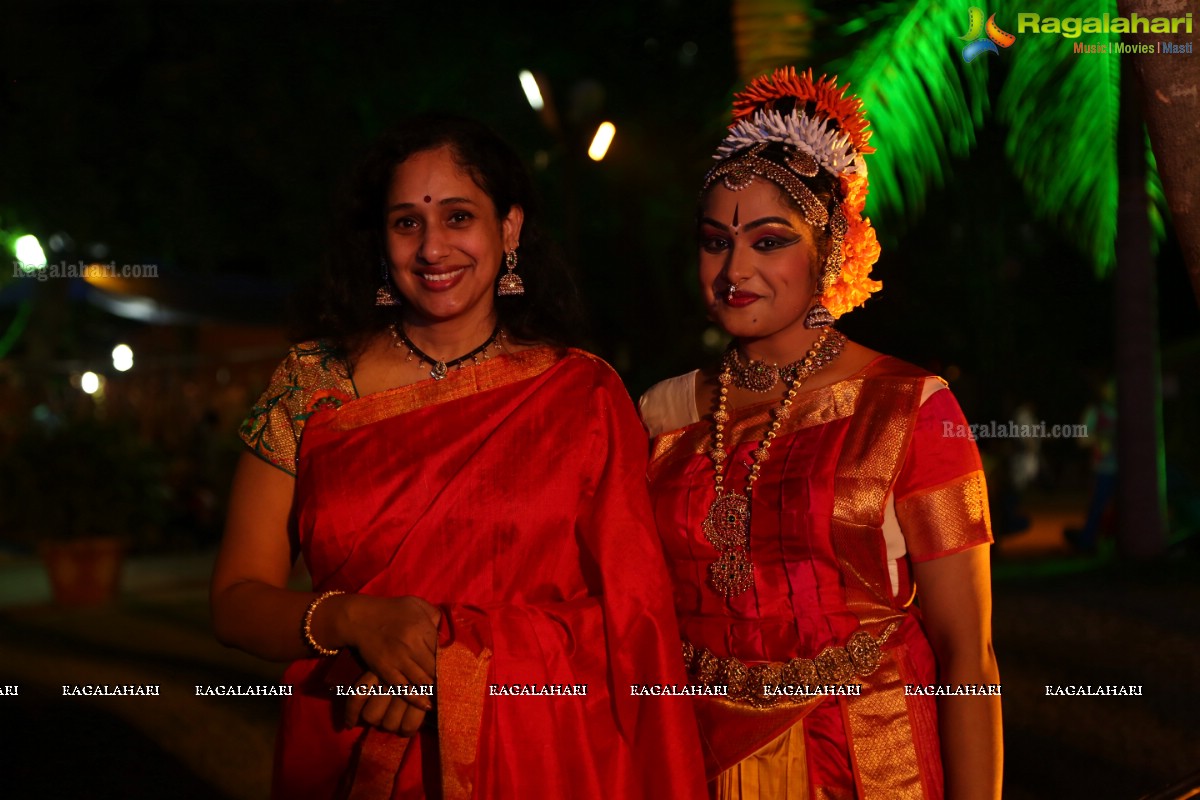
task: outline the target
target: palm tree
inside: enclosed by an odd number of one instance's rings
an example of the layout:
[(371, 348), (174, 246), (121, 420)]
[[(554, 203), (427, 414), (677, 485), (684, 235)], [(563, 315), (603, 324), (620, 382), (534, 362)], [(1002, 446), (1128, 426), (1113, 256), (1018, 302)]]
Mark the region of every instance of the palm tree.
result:
[[(1193, 198), (1200, 197), (1200, 162), (1194, 158), (1195, 138), (1195, 121), (1200, 118), (1200, 58), (1168, 58), (1137, 54), (1130, 58), (1142, 86), (1155, 88), (1143, 93), (1144, 113), (1155, 153), (1162, 166), (1165, 195), (1175, 222), (1175, 231), (1184, 252), (1194, 294), (1200, 304), (1200, 208)], [(1136, 13), (1143, 17), (1154, 17), (1159, 5), (1149, 0), (1117, 0), (1122, 16)], [(1191, 37), (1181, 35), (1143, 34), (1132, 38), (1139, 42), (1168, 41), (1182, 45), (1191, 43)]]
[[(1026, 35), (1003, 54), (1009, 70), (997, 99), (995, 116), (1008, 126), (1007, 154), (1036, 214), (1059, 222), (1064, 232), (1091, 260), (1099, 277), (1116, 273), (1119, 488), (1119, 548), (1127, 555), (1141, 557), (1159, 554), (1166, 547), (1164, 475), (1153, 250), (1162, 225), (1147, 195), (1161, 196), (1136, 102), (1122, 102), (1121, 57), (1073, 55), (1058, 35)], [(968, 153), (988, 111), (986, 58), (961, 65), (954, 48), (968, 23), (969, 0), (891, 1), (852, 6), (836, 29), (848, 52), (831, 62), (828, 70), (849, 79), (871, 117), (877, 153), (872, 157), (869, 207), (906, 215), (920, 212), (929, 184), (941, 184), (948, 157)], [(778, 64), (809, 62), (812, 33), (792, 33), (792, 39), (805, 44), (788, 57), (769, 25), (745, 23), (772, 17), (813, 21), (816, 5), (802, 0), (734, 0), (735, 45), (743, 71), (758, 72), (762, 65), (751, 54), (766, 53)], [(1065, 0), (1054, 8), (1061, 17), (1117, 16), (1115, 0)], [(1020, 2), (1005, 0), (992, 5), (1000, 20), (1015, 20)]]

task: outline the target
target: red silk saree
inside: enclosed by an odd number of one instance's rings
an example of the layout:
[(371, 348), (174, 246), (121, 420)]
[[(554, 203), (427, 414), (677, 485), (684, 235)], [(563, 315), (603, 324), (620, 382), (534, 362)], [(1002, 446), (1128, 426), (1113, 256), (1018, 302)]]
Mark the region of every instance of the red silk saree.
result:
[[(953, 396), (923, 371), (892, 358), (880, 357), (851, 378), (797, 397), (771, 448), (753, 492), (749, 554), (755, 579), (750, 589), (727, 599), (711, 586), (709, 568), (720, 554), (701, 529), (714, 497), (711, 417), (661, 432), (653, 441), (650, 474), (655, 516), (664, 543), (683, 639), (710, 658), (708, 669), (719, 683), (743, 670), (781, 664), (796, 672), (827, 655), (835, 673), (853, 635), (870, 635), (879, 645), (877, 665), (852, 675), (862, 693), (766, 703), (699, 697), (697, 708), (711, 792), (718, 798), (848, 798), (933, 800), (943, 795), (935, 698), (905, 694), (905, 684), (926, 685), (937, 681), (937, 666), (914, 600), (913, 562), (945, 556), (991, 542), (983, 474), (973, 440), (956, 435), (966, 424)], [(751, 454), (771, 424), (772, 401), (732, 411), (725, 427), (726, 487), (743, 492)], [(695, 408), (692, 383), (675, 379), (678, 398), (664, 400), (652, 389), (642, 403)], [(824, 671), (813, 684), (829, 685)]]
[[(280, 798), (588, 798), (697, 797), (704, 793), (695, 718), (687, 698), (635, 698), (632, 684), (685, 683), (662, 548), (653, 527), (645, 480), (645, 437), (620, 379), (605, 363), (582, 352), (538, 347), (449, 374), (447, 378), (356, 398), (346, 372), (318, 348), (298, 349), (282, 368), (243, 437), (264, 456), (288, 470), (287, 418), (303, 422), (294, 437), (296, 488), (293, 524), (316, 591), (339, 590), (386, 596), (416, 595), (441, 608), (434, 712), (411, 740), (374, 729), (340, 727), (343, 708), (330, 687), (351, 684), (363, 670), (348, 652), (331, 659), (304, 659), (291, 664), (284, 679), (296, 688), (285, 703), (277, 746), (274, 796)], [(587, 685), (586, 696), (497, 696), (491, 686)]]

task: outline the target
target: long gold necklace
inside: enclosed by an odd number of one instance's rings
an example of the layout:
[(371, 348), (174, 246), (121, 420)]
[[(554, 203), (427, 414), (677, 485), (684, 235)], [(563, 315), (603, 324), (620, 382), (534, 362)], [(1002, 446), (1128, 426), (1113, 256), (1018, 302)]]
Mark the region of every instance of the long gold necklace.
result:
[(714, 415), (714, 441), (709, 453), (714, 465), (715, 498), (703, 523), (702, 529), (706, 537), (720, 553), (719, 558), (709, 566), (710, 580), (714, 588), (727, 598), (740, 594), (753, 585), (753, 565), (748, 557), (752, 492), (771, 445), (790, 410), (800, 386), (814, 373), (835, 359), (844, 347), (846, 339), (840, 332), (827, 327), (803, 359), (795, 362), (795, 370), (787, 382), (787, 391), (780, 406), (772, 412), (772, 422), (763, 439), (753, 452), (744, 494), (726, 491), (723, 485), (727, 453), (724, 446), (724, 430), (729, 418), (727, 409), (729, 385), (734, 382), (729, 359), (725, 360), (719, 378), (720, 387), (718, 407)]

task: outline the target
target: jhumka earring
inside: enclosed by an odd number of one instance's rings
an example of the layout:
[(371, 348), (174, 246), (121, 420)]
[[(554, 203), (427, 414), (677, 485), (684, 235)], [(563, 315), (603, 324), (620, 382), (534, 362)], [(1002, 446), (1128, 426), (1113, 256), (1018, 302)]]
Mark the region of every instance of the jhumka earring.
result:
[(804, 327), (808, 329), (817, 329), (829, 326), (833, 324), (835, 320), (831, 313), (822, 303), (818, 301), (809, 310), (804, 320)]
[(508, 272), (500, 278), (497, 287), (497, 296), (513, 296), (525, 294), (522, 279), (514, 272), (517, 265), (517, 254), (515, 248), (506, 252), (505, 257), (505, 262)]
[(375, 298), (375, 306), (382, 307), (397, 306), (401, 304), (394, 291), (390, 278), (387, 261), (382, 255), (380, 261), (382, 283), (377, 290)]

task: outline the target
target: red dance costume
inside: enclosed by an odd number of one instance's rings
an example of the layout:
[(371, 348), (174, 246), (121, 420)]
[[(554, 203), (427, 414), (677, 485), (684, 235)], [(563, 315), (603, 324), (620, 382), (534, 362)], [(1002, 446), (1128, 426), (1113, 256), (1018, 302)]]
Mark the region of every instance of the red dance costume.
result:
[[(654, 439), (650, 473), (656, 520), (666, 548), (683, 639), (692, 645), (689, 672), (718, 684), (748, 684), (740, 700), (701, 698), (697, 705), (712, 791), (719, 797), (887, 798), (941, 798), (942, 778), (935, 698), (905, 695), (904, 684), (935, 684), (938, 669), (914, 602), (912, 563), (942, 557), (990, 542), (986, 490), (974, 441), (946, 436), (946, 423), (963, 424), (962, 411), (942, 383), (896, 358), (881, 357), (850, 378), (797, 397), (753, 488), (749, 553), (755, 581), (749, 589), (726, 600), (710, 583), (709, 567), (720, 555), (701, 530), (715, 495), (711, 419), (656, 428), (651, 419), (686, 406), (695, 420), (694, 382), (686, 376), (655, 386), (643, 401), (643, 413)], [(770, 425), (775, 400), (730, 412), (725, 428), (726, 488), (741, 492), (752, 455)], [(751, 697), (764, 675), (785, 684), (816, 665), (820, 685), (843, 668), (862, 686), (861, 695), (802, 700)], [(876, 668), (855, 670), (846, 655), (852, 634), (884, 639)]]

